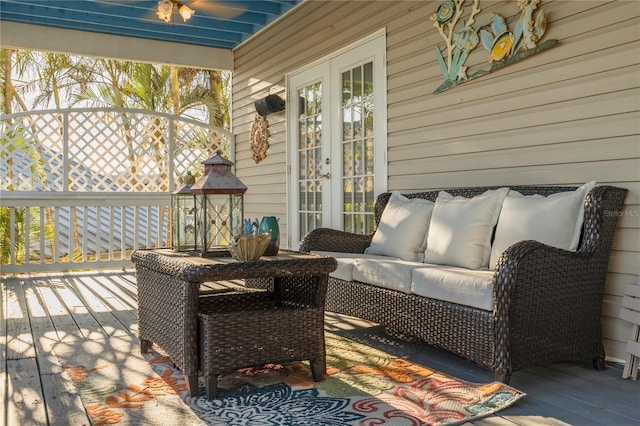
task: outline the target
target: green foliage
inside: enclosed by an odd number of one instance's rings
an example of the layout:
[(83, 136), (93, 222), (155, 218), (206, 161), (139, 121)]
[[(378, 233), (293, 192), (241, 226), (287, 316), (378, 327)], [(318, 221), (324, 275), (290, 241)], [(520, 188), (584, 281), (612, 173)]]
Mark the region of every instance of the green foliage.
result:
[[(10, 263), (12, 248), (16, 256), (15, 260), (17, 264), (23, 263), (25, 254), (24, 246), (26, 229), (25, 220), (25, 214), (26, 208), (22, 208), (16, 209), (4, 206), (0, 206), (0, 263), (5, 264)], [(11, 236), (12, 230), (11, 219), (12, 212), (14, 213), (13, 222), (14, 224), (13, 229), (14, 237), (13, 248), (11, 244)]]
[[(12, 108), (3, 111), (37, 109), (95, 106), (102, 106), (146, 109), (152, 111), (176, 114), (198, 119), (223, 128), (229, 128), (229, 73), (157, 64), (146, 64), (46, 52), (0, 49), (0, 90), (3, 95), (8, 84), (14, 95), (10, 101)], [(5, 64), (10, 64), (12, 76), (6, 76)], [(173, 71), (178, 75), (176, 79), (172, 78)], [(27, 105), (26, 99), (32, 100), (31, 105)]]

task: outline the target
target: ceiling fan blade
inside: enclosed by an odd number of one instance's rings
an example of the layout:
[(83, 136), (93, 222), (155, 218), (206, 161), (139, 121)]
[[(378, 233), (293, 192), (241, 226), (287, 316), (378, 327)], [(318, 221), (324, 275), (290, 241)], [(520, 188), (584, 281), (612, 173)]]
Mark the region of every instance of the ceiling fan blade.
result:
[[(109, 9), (110, 13), (120, 13), (125, 16), (143, 21), (158, 21), (159, 17), (157, 15), (157, 6), (158, 0), (92, 0)], [(118, 12), (112, 12), (116, 10), (117, 8)]]
[(243, 14), (247, 9), (247, 5), (243, 3), (229, 2), (210, 0), (194, 0), (188, 1), (188, 0), (183, 3), (187, 4), (197, 12), (195, 13), (201, 12), (210, 16), (223, 19), (232, 19)]
[(156, 21), (160, 20), (160, 19), (157, 14), (157, 9), (153, 9), (148, 11), (142, 15), (140, 19), (144, 21)]

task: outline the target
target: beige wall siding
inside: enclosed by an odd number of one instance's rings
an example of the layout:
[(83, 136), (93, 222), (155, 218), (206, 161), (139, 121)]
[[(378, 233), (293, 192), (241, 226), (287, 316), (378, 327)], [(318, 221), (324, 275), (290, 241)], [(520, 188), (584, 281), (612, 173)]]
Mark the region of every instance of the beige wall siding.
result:
[(251, 39), (235, 51), (235, 68), (233, 80), (233, 126), (236, 137), (236, 174), (249, 188), (245, 196), (246, 216), (257, 217), (266, 214), (280, 216), (281, 245), (286, 246), (288, 236), (286, 232), (286, 138), (285, 111), (267, 116), (271, 136), (269, 140), (270, 148), (265, 159), (257, 165), (251, 158), (249, 130), (255, 113), (253, 102), (271, 93), (277, 94), (285, 98), (285, 74), (297, 69), (383, 28), (387, 22), (398, 16), (411, 16), (410, 5), (423, 5), (422, 1), (414, 2), (310, 1), (295, 9), (275, 26), (269, 27), (258, 36)]
[[(284, 96), (286, 74), (384, 27), (387, 32), (388, 114), (388, 186), (390, 190), (411, 191), (473, 185), (546, 184), (581, 184), (590, 180), (630, 189), (614, 245), (603, 308), (605, 344), (609, 357), (624, 358), (624, 342), (630, 333), (630, 326), (618, 318), (624, 285), (638, 281), (640, 266), (640, 4), (636, 1), (544, 1), (549, 25), (543, 40), (559, 39), (558, 45), (520, 62), (437, 95), (431, 94), (443, 81), (434, 49), (444, 43), (428, 18), (440, 2), (306, 1), (273, 26), (235, 50), (233, 112), (237, 146), (237, 174), (249, 187), (245, 200), (248, 216), (267, 214), (281, 217), (282, 229), (286, 232), (286, 141), (284, 112), (268, 116), (271, 133), (268, 157), (257, 165), (251, 160), (249, 136), (254, 101), (272, 92)], [(492, 11), (508, 17), (518, 11), (513, 1), (481, 1), (482, 12), (476, 19), (481, 24), (487, 23)], [(487, 52), (479, 47), (468, 60), (469, 72), (487, 68)]]

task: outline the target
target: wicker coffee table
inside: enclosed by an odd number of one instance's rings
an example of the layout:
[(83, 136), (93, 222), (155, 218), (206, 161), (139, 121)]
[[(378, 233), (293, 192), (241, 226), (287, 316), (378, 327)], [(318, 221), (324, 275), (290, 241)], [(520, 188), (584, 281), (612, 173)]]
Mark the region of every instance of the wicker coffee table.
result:
[[(299, 360), (310, 360), (314, 379), (319, 381), (326, 367), (324, 340), (324, 308), (328, 276), (337, 266), (335, 258), (281, 251), (277, 256), (264, 256), (256, 261), (245, 262), (227, 258), (204, 258), (166, 249), (135, 250), (130, 257), (136, 268), (138, 292), (138, 327), (142, 353), (147, 352), (153, 342), (161, 347), (185, 376), (190, 396), (197, 395), (199, 372), (205, 374), (207, 394), (215, 397), (217, 375), (239, 368), (262, 364)], [(274, 286), (269, 290), (242, 289), (238, 291), (204, 295), (199, 292), (201, 283), (208, 282), (250, 278), (271, 278)]]

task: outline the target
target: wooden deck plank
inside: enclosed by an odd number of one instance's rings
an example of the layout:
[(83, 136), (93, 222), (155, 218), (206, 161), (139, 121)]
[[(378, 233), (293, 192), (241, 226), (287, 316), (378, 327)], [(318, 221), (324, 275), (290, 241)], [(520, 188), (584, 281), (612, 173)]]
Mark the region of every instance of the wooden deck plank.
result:
[[(85, 284), (86, 277), (83, 279), (77, 276), (66, 275), (67, 287), (74, 294), (78, 304), (82, 304), (81, 308), (82, 316), (91, 317), (100, 329), (106, 336), (117, 337), (123, 337), (130, 334), (128, 329), (113, 315), (112, 311), (108, 306), (96, 293), (90, 286)], [(79, 314), (77, 314), (72, 311), (72, 315), (77, 318)], [(93, 341), (97, 337), (91, 337)], [(97, 333), (98, 328), (94, 329)]]
[(556, 419), (539, 416), (507, 416), (503, 417), (497, 416), (493, 416), (484, 419), (476, 420), (471, 423), (465, 423), (465, 425), (482, 426), (564, 426), (568, 424)]
[(42, 297), (41, 289), (49, 287), (50, 283), (47, 277), (36, 277), (23, 283), (36, 353), (43, 394), (49, 424), (80, 425), (88, 425), (89, 421), (87, 413), (68, 375), (63, 374), (64, 370), (58, 359), (53, 352), (54, 345), (60, 341), (53, 322), (47, 311), (46, 304), (47, 300)]
[(35, 287), (41, 299), (45, 301), (45, 308), (54, 327), (58, 341), (70, 343), (85, 339), (84, 335), (70, 314), (60, 295), (56, 290), (60, 288), (64, 288), (63, 280), (58, 277), (53, 276), (45, 277), (40, 276), (37, 278), (41, 284)]
[(131, 269), (127, 270), (117, 271), (112, 271), (113, 273), (111, 275), (113, 279), (118, 281), (123, 286), (121, 287), (126, 288), (132, 291), (133, 296), (137, 301), (137, 283), (135, 273), (135, 269)]
[(136, 317), (134, 324), (130, 328), (131, 332), (137, 336), (138, 332), (137, 315), (137, 284), (135, 281), (135, 272), (133, 269), (128, 276), (126, 273), (117, 273), (109, 274), (108, 277), (116, 294), (121, 297), (123, 301), (131, 306)]
[[(70, 319), (73, 323), (79, 332), (79, 337), (87, 340), (104, 339), (107, 335), (100, 323), (91, 313), (88, 305), (85, 304), (84, 300), (80, 299), (70, 286), (71, 284), (67, 275), (62, 275), (55, 280), (59, 283), (54, 289), (68, 314)], [(65, 332), (71, 332), (76, 333), (72, 326)]]
[[(56, 424), (83, 425), (89, 423), (86, 412), (70, 379), (64, 372), (54, 373), (60, 366), (48, 350), (54, 341), (64, 342), (71, 349), (85, 339), (104, 339), (108, 330), (121, 332), (128, 338), (135, 338), (137, 301), (134, 271), (93, 271), (76, 274), (61, 274), (2, 278), (0, 313), (0, 337), (13, 341), (12, 358), (7, 357), (9, 344), (0, 349), (0, 374), (5, 373), (0, 392), (0, 426), (30, 424)], [(471, 422), (466, 426), (611, 425), (640, 425), (640, 383), (621, 379), (622, 365), (609, 363), (606, 371), (595, 371), (588, 361), (584, 363), (559, 363), (526, 369), (513, 374), (510, 385), (528, 394), (521, 401), (493, 416)], [(493, 381), (493, 374), (447, 352), (415, 342), (417, 361), (437, 370), (471, 382)], [(337, 333), (372, 325), (358, 319), (327, 313), (327, 329)]]
[(9, 396), (7, 411), (8, 421), (8, 425), (48, 425), (47, 417), (41, 385), (39, 372), (36, 360), (33, 356), (28, 358), (14, 359), (7, 359), (7, 370), (9, 378), (7, 389)]
[(494, 417), (489, 417), (485, 419), (477, 420), (472, 423), (470, 421), (462, 425), (464, 426), (471, 426), (469, 425), (478, 426), (518, 426), (518, 424), (510, 421), (501, 417), (492, 416)]
[(91, 424), (88, 414), (73, 383), (67, 374), (47, 374), (42, 377), (43, 391), (46, 403), (49, 424), (54, 425), (83, 426)]
[(93, 287), (101, 298), (105, 301), (111, 301), (115, 303), (118, 309), (129, 310), (137, 310), (137, 296), (135, 287), (130, 287), (130, 284), (123, 280), (118, 279), (118, 276), (110, 274), (100, 275), (90, 274), (83, 282), (94, 282), (100, 287)]
[(40, 371), (40, 374), (60, 374), (63, 370), (57, 359), (52, 353), (52, 348), (59, 340), (55, 327), (50, 317), (47, 312), (45, 302), (36, 288), (48, 285), (46, 280), (33, 279), (24, 281), (23, 285), (31, 327), (31, 331), (35, 348), (36, 356)]
[(8, 385), (6, 367), (6, 353), (7, 341), (6, 318), (5, 312), (6, 312), (7, 295), (6, 284), (6, 280), (4, 277), (0, 277), (0, 409), (0, 426), (7, 426), (7, 387)]
[(107, 274), (103, 276), (96, 276), (95, 279), (108, 289), (123, 305), (135, 312), (137, 312), (137, 287), (132, 283), (124, 279), (121, 274)]
[(508, 421), (509, 421), (513, 424), (520, 426), (571, 426), (567, 423), (559, 420), (558, 419), (540, 416), (505, 416), (501, 418)]
[[(595, 370), (589, 361), (583, 365), (567, 363), (558, 364), (549, 366), (533, 367), (526, 371), (545, 378), (548, 384), (548, 392), (553, 392), (562, 395), (570, 395), (573, 399), (586, 400), (600, 412), (604, 411), (613, 415), (619, 415), (637, 418), (640, 410), (640, 384), (629, 381), (621, 381), (617, 379), (621, 374), (621, 369), (611, 366), (607, 367), (619, 372), (615, 378), (605, 372)], [(612, 387), (605, 393), (601, 393), (602, 385), (607, 382), (611, 382)]]
[(95, 295), (117, 320), (121, 324), (125, 327), (128, 334), (130, 334), (133, 327), (137, 325), (137, 305), (133, 305), (124, 301), (121, 294), (108, 277), (100, 277), (95, 275), (87, 277), (83, 280), (84, 287), (92, 290)]
[[(575, 389), (569, 386), (558, 385), (552, 378), (541, 380), (540, 376), (532, 373), (527, 369), (513, 374), (511, 382), (513, 386), (526, 392), (528, 400), (533, 400), (546, 415), (555, 418), (559, 418), (571, 424), (588, 426), (611, 425), (620, 425), (631, 424), (632, 419), (617, 413), (603, 410), (600, 406), (593, 404), (593, 395), (589, 394), (576, 397), (578, 394)], [(504, 415), (508, 414), (506, 409)]]
[(35, 358), (35, 350), (28, 316), (26, 303), (22, 286), (22, 280), (17, 277), (10, 277), (7, 281), (7, 295), (6, 330), (8, 342), (7, 343), (7, 356), (7, 360), (27, 358)]

